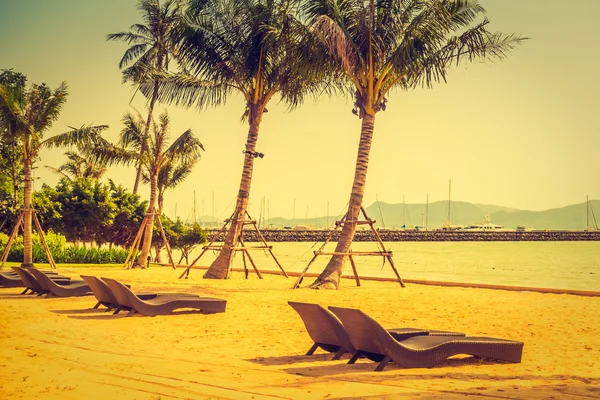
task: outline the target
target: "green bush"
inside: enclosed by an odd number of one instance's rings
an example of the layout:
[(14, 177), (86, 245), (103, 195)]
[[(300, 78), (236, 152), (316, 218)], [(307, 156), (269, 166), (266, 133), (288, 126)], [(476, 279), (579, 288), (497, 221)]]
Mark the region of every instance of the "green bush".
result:
[[(48, 247), (56, 263), (71, 263), (80, 264), (84, 263), (95, 264), (113, 264), (124, 263), (128, 253), (126, 249), (120, 248), (114, 248), (110, 249), (102, 248), (88, 248), (72, 245), (68, 245), (65, 237), (50, 230), (45, 236)], [(7, 261), (18, 262), (23, 260), (24, 249), (22, 236), (17, 236), (11, 247)], [(48, 260), (38, 234), (32, 234), (33, 246), (32, 252), (34, 262), (47, 263)], [(8, 236), (4, 234), (0, 233), (0, 248), (3, 250), (8, 240)]]

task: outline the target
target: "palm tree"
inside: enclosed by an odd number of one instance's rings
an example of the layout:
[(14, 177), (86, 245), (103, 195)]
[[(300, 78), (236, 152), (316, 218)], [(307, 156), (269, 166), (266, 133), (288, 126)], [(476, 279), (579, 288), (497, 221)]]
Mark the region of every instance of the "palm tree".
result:
[[(325, 65), (317, 62), (310, 64), (313, 47), (306, 41), (305, 28), (292, 14), (298, 2), (294, 0), (237, 0), (207, 1), (192, 1), (192, 6), (186, 16), (186, 29), (180, 45), (178, 58), (190, 73), (156, 75), (160, 78), (159, 97), (161, 101), (201, 109), (210, 105), (222, 105), (232, 93), (237, 92), (243, 95), (246, 103), (243, 118), (250, 124), (244, 151), (245, 155), (241, 181), (231, 225), (226, 235), (222, 249), (204, 276), (208, 278), (222, 279), (226, 277), (232, 257), (232, 247), (236, 246), (243, 227), (245, 214), (249, 199), (254, 159), (263, 155), (256, 150), (259, 128), (268, 104), (276, 94), (291, 108), (299, 105), (307, 94), (319, 94), (323, 89), (323, 81), (316, 78)], [(153, 88), (144, 84), (141, 89), (147, 96)]]
[[(143, 134), (145, 122), (139, 114), (135, 116), (129, 113), (124, 116), (122, 120), (124, 127), (121, 132), (120, 139), (121, 148), (114, 148), (109, 146), (95, 149), (96, 157), (109, 163), (127, 163), (134, 162), (138, 165), (142, 165), (149, 179), (150, 185), (150, 200), (148, 206), (147, 215), (155, 215), (159, 189), (158, 179), (164, 169), (174, 165), (194, 165), (200, 157), (200, 151), (204, 149), (200, 141), (195, 137), (190, 129), (181, 134), (169, 147), (168, 143), (170, 126), (170, 120), (166, 112), (159, 116), (159, 123), (153, 122), (149, 136)], [(145, 225), (144, 238), (140, 255), (135, 265), (143, 268), (151, 247), (153, 227), (152, 220)], [(136, 150), (144, 146), (148, 151), (141, 153)], [(128, 150), (131, 145), (134, 150)]]
[[(405, 0), (401, 1), (381, 0), (306, 0), (303, 10), (311, 20), (311, 29), (326, 47), (331, 58), (337, 62), (339, 72), (343, 75), (349, 93), (355, 100), (353, 111), (362, 120), (360, 140), (353, 184), (346, 219), (335, 252), (348, 253), (354, 236), (358, 217), (363, 198), (376, 113), (386, 108), (387, 96), (392, 89), (408, 90), (420, 86), (430, 86), (446, 79), (447, 68), (464, 60), (470, 61), (488, 58), (502, 58), (523, 39), (511, 34), (494, 33), (487, 31), (488, 19), (475, 20), (486, 12), (477, 0)], [(337, 288), (347, 256), (334, 254), (311, 288)], [(450, 36), (459, 31), (458, 36)]]
[(29, 90), (23, 85), (0, 84), (0, 118), (8, 129), (1, 131), (2, 139), (8, 142), (16, 141), (21, 146), (24, 181), (24, 206), (23, 227), (24, 257), (22, 267), (33, 267), (32, 250), (32, 202), (33, 186), (32, 169), (41, 148), (81, 142), (95, 136), (108, 126), (90, 126), (72, 130), (56, 136), (43, 140), (44, 134), (58, 118), (67, 97), (67, 86), (64, 81), (57, 89), (52, 90), (44, 84), (38, 85), (33, 84)]
[(72, 181), (72, 180), (80, 178), (90, 178), (97, 181), (106, 173), (107, 167), (96, 162), (90, 158), (73, 151), (68, 151), (64, 153), (67, 157), (68, 161), (57, 168), (45, 165), (45, 167), (58, 174)]
[[(158, 174), (157, 185), (157, 205), (159, 214), (162, 214), (164, 207), (164, 195), (166, 190), (175, 188), (182, 183), (191, 173), (195, 165), (199, 158), (184, 161), (180, 160), (172, 160), (165, 165)], [(163, 241), (156, 241), (154, 246), (156, 255), (154, 262), (161, 263), (161, 251), (164, 246)], [(142, 180), (145, 184), (151, 182), (150, 176), (146, 173), (142, 173)]]
[[(145, 24), (135, 24), (131, 26), (129, 32), (121, 32), (107, 35), (107, 40), (125, 41), (132, 46), (127, 49), (119, 64), (119, 68), (123, 69), (123, 83), (132, 82), (139, 85), (149, 79), (148, 70), (168, 71), (171, 56), (176, 53), (175, 43), (177, 42), (177, 24), (182, 9), (181, 0), (167, 0), (161, 5), (159, 0), (141, 0), (138, 5), (138, 9), (142, 15)], [(154, 81), (152, 93), (149, 97), (148, 114), (143, 132), (144, 136), (149, 134), (153, 111), (158, 97), (158, 82)], [(138, 164), (133, 192), (137, 193), (142, 170), (142, 166)], [(144, 152), (146, 148), (141, 148), (139, 152)]]

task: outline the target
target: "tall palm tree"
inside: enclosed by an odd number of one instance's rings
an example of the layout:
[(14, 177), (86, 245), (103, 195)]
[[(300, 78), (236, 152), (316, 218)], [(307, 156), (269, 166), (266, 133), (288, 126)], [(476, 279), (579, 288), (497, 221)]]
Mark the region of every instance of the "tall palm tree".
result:
[[(167, 0), (161, 5), (159, 0), (141, 0), (137, 5), (145, 24), (133, 24), (128, 32), (121, 32), (107, 35), (107, 40), (124, 41), (131, 45), (126, 51), (118, 66), (122, 69), (123, 83), (132, 82), (138, 85), (149, 79), (148, 70), (168, 71), (171, 56), (176, 53), (177, 27), (182, 8), (182, 0)], [(158, 97), (158, 82), (154, 81), (152, 92), (149, 98), (148, 114), (143, 132), (144, 136), (149, 134), (153, 111)], [(137, 193), (142, 170), (142, 166), (138, 164), (133, 192)], [(139, 152), (143, 152), (147, 149), (142, 147)]]
[[(255, 156), (263, 156), (256, 150), (259, 128), (268, 103), (277, 95), (291, 108), (299, 105), (307, 94), (319, 94), (323, 89), (323, 81), (316, 78), (322, 71), (323, 64), (316, 62), (310, 65), (313, 48), (306, 39), (305, 28), (293, 14), (299, 1), (293, 0), (194, 0), (186, 18), (186, 29), (179, 48), (179, 57), (190, 73), (156, 75), (160, 77), (159, 97), (161, 101), (202, 109), (210, 105), (222, 105), (233, 92), (242, 93), (245, 100), (245, 111), (242, 118), (248, 121), (249, 129), (245, 146), (243, 170), (234, 213), (221, 251), (204, 276), (208, 278), (222, 279), (226, 277), (233, 254), (232, 249), (238, 243), (249, 198)], [(144, 84), (142, 91), (147, 95), (151, 93), (152, 87)]]
[(22, 152), (22, 157), (24, 181), (24, 216), (23, 225), (24, 257), (22, 266), (27, 267), (33, 266), (32, 251), (32, 209), (31, 209), (33, 189), (32, 167), (37, 159), (41, 148), (61, 145), (78, 142), (96, 135), (108, 126), (90, 126), (72, 130), (56, 136), (43, 140), (44, 134), (58, 118), (67, 97), (67, 86), (64, 81), (57, 89), (52, 90), (44, 84), (38, 85), (32, 85), (28, 90), (24, 86), (5, 84), (0, 84), (0, 118), (8, 129), (2, 131), (2, 140), (18, 142)]
[[(367, 170), (376, 114), (386, 108), (387, 96), (392, 89), (408, 90), (420, 86), (429, 86), (446, 79), (447, 68), (463, 60), (470, 61), (488, 58), (502, 58), (523, 39), (511, 34), (494, 33), (487, 31), (488, 19), (476, 20), (486, 12), (477, 0), (306, 0), (303, 9), (312, 22), (311, 29), (326, 47), (329, 55), (337, 62), (338, 70), (343, 76), (350, 95), (354, 97), (353, 113), (362, 119), (361, 132), (354, 179), (346, 219), (335, 252), (344, 254), (349, 251), (356, 229), (356, 224), (363, 199)], [(311, 288), (337, 288), (347, 256), (334, 255)]]
[[(164, 207), (164, 195), (166, 190), (175, 188), (181, 184), (191, 173), (199, 158), (188, 160), (185, 161), (173, 159), (162, 168), (158, 175), (157, 184), (157, 206), (158, 212), (162, 214)], [(165, 244), (161, 241), (157, 241), (154, 245), (155, 251), (155, 262), (161, 263), (161, 251)], [(142, 181), (147, 184), (151, 182), (150, 176), (146, 173), (142, 173)]]
[(64, 153), (67, 157), (68, 161), (57, 168), (45, 165), (45, 167), (57, 174), (61, 175), (70, 180), (74, 180), (80, 178), (90, 178), (98, 182), (107, 171), (107, 167), (90, 158), (73, 151), (68, 151)]
[[(157, 211), (158, 185), (158, 180), (163, 170), (171, 165), (194, 165), (200, 157), (200, 153), (204, 148), (200, 141), (195, 137), (190, 129), (187, 130), (174, 140), (172, 144), (168, 145), (170, 125), (170, 120), (166, 112), (159, 116), (159, 123), (153, 122), (149, 136), (143, 134), (145, 122), (139, 114), (135, 116), (129, 113), (124, 116), (122, 120), (124, 127), (121, 132), (120, 139), (121, 148), (115, 148), (108, 146), (101, 149), (96, 148), (95, 152), (98, 158), (109, 163), (134, 163), (142, 165), (149, 179), (150, 185), (150, 200), (148, 206), (147, 214), (153, 214)], [(141, 253), (135, 265), (143, 268), (151, 247), (153, 228), (153, 222), (146, 223)], [(140, 154), (136, 149), (144, 146), (149, 150)], [(129, 146), (134, 144), (133, 150), (128, 150)]]

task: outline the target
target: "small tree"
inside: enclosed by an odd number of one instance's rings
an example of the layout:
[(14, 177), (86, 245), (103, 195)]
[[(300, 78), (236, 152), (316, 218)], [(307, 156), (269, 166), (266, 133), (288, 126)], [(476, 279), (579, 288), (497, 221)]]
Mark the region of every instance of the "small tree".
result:
[(73, 128), (69, 131), (51, 138), (43, 140), (44, 135), (58, 118), (67, 97), (67, 86), (64, 81), (57, 89), (53, 90), (44, 84), (38, 85), (34, 84), (28, 90), (20, 79), (17, 84), (12, 82), (0, 84), (0, 133), (2, 141), (16, 144), (20, 149), (22, 155), (24, 190), (23, 221), (24, 252), (22, 266), (27, 267), (33, 267), (32, 246), (32, 226), (33, 166), (37, 159), (41, 148), (76, 143), (96, 135), (108, 126), (90, 126), (77, 129)]

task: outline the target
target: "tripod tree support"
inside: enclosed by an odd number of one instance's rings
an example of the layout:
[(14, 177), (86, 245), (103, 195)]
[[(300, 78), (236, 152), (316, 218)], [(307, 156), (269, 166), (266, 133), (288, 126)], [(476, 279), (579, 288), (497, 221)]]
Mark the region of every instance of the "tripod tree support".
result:
[[(361, 211), (365, 220), (355, 221), (347, 220), (348, 213), (340, 221), (336, 221), (334, 229), (331, 230), (325, 241), (319, 249), (314, 251), (314, 255), (291, 288), (295, 289), (299, 287), (306, 273), (311, 265), (319, 255), (328, 255), (347, 256), (350, 261), (357, 286), (360, 286), (360, 280), (354, 259), (354, 256), (381, 256), (388, 261), (402, 288), (405, 286), (396, 268), (392, 258), (393, 255), (391, 251), (386, 250), (382, 240), (374, 226), (375, 220), (371, 220), (367, 215), (363, 207), (361, 206)], [(368, 224), (378, 244), (380, 251), (365, 251), (355, 252), (350, 249), (347, 253), (335, 252), (324, 252), (323, 250), (327, 244), (331, 241), (336, 230), (346, 223), (354, 223), (360, 225)]]
[(19, 228), (23, 221), (25, 215), (27, 211), (31, 212), (35, 225), (37, 231), (40, 237), (41, 242), (49, 262), (51, 269), (57, 269), (56, 264), (47, 244), (44, 233), (42, 229), (36, 213), (34, 209), (30, 208), (21, 210), (3, 252), (1, 258), (0, 270), (3, 269), (5, 263), (11, 248), (18, 233)]
[(140, 243), (143, 236), (145, 227), (149, 223), (153, 223), (154, 218), (161, 233), (162, 238), (169, 257), (170, 263), (173, 269), (177, 269), (173, 259), (171, 249), (166, 236), (162, 223), (160, 219), (160, 213), (146, 213), (143, 220), (131, 246), (127, 257), (124, 263), (124, 268), (131, 269), (130, 261), (132, 261), (139, 248)]
[[(243, 221), (243, 225), (252, 225), (256, 232), (262, 244), (257, 246), (247, 246), (243, 239), (244, 228), (241, 232), (239, 236), (235, 238), (232, 249), (233, 252), (242, 251), (243, 260), (244, 266), (245, 278), (248, 279), (248, 268), (246, 262), (246, 256), (260, 280), (262, 276), (253, 259), (248, 250), (264, 250), (268, 251), (282, 273), (287, 278), (289, 277), (277, 259), (272, 251), (272, 246), (268, 245), (264, 237), (257, 226), (257, 221), (252, 219), (247, 210), (244, 215), (249, 219)], [(229, 224), (234, 221), (234, 213), (230, 218), (226, 219), (221, 229), (212, 236), (208, 245), (204, 246), (201, 253), (186, 269), (179, 278), (183, 278), (187, 279), (191, 269), (202, 256), (209, 250), (220, 250), (223, 246), (214, 244), (223, 232), (225, 232)], [(226, 278), (229, 278), (233, 264), (230, 263)]]

